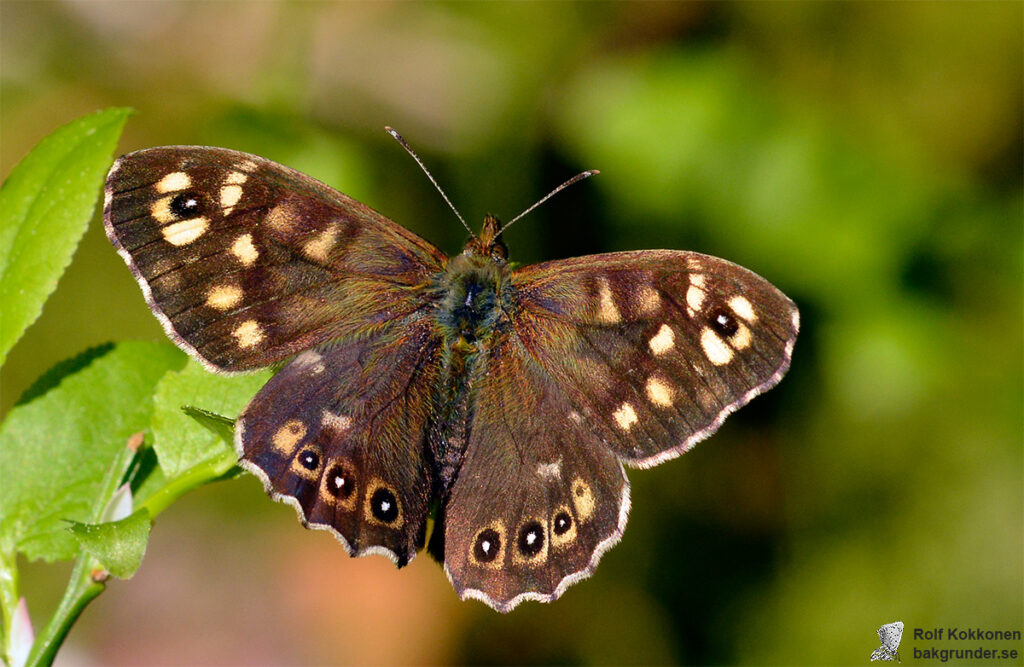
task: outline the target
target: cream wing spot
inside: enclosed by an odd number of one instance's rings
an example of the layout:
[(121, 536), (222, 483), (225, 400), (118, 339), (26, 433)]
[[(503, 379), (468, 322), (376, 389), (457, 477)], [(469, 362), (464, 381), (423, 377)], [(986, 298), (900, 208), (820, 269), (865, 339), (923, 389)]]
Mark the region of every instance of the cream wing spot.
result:
[(157, 200), (150, 208), (150, 214), (161, 224), (171, 223), (179, 218), (170, 210), (170, 204), (173, 198), (171, 195)]
[(705, 278), (703, 274), (698, 273), (690, 275), (690, 285), (686, 293), (687, 313), (692, 317), (702, 309), (705, 296), (704, 286), (705, 284)]
[(325, 368), (322, 355), (313, 350), (307, 350), (296, 357), (293, 363), (300, 369), (313, 375), (317, 375), (323, 372)]
[(550, 463), (542, 464), (538, 464), (537, 469), (537, 474), (541, 477), (552, 479), (557, 479), (561, 477), (561, 458), (560, 460)]
[(620, 407), (612, 414), (617, 426), (624, 431), (628, 431), (632, 426), (638, 422), (638, 418), (632, 405), (628, 402), (623, 402)]
[(646, 392), (648, 397), (653, 404), (660, 407), (670, 407), (674, 401), (674, 390), (668, 383), (656, 377), (651, 376), (646, 383)]
[(660, 293), (651, 285), (645, 284), (637, 291), (637, 309), (641, 314), (649, 316), (659, 311), (662, 305)]
[(288, 421), (277, 430), (272, 437), (272, 446), (279, 452), (287, 456), (293, 454), (298, 444), (307, 433), (307, 429), (304, 423), (296, 419)]
[(321, 415), (321, 425), (325, 428), (333, 431), (336, 433), (340, 433), (346, 430), (350, 427), (352, 421), (350, 417), (324, 410)]
[(241, 288), (228, 284), (216, 286), (210, 289), (207, 294), (206, 305), (217, 310), (227, 310), (239, 304), (242, 300), (243, 292)]
[(331, 224), (313, 238), (303, 244), (303, 250), (306, 255), (312, 259), (321, 262), (326, 262), (338, 235), (338, 228), (337, 224)]
[(250, 319), (238, 325), (232, 333), (237, 340), (239, 347), (246, 349), (254, 347), (260, 343), (265, 337), (262, 328), (256, 320)]
[(179, 247), (190, 244), (203, 235), (207, 230), (209, 226), (209, 221), (204, 217), (196, 217), (168, 225), (162, 228), (161, 232), (165, 240), (172, 245)]
[(598, 280), (598, 287), (599, 307), (597, 315), (597, 320), (602, 323), (609, 324), (615, 324), (621, 321), (621, 315), (615, 303), (607, 278), (601, 277)]
[(715, 331), (709, 327), (705, 327), (702, 331), (700, 341), (702, 349), (709, 360), (716, 365), (723, 365), (729, 363), (733, 356), (733, 352), (724, 342)]
[(231, 252), (244, 266), (252, 266), (259, 257), (259, 253), (253, 243), (251, 234), (247, 233), (237, 237), (231, 247)]
[(243, 171), (232, 171), (226, 178), (224, 182), (225, 185), (243, 185), (248, 179), (248, 174)]
[(728, 302), (729, 307), (741, 318), (752, 324), (756, 323), (757, 316), (752, 305), (748, 299), (741, 295), (732, 297)]
[(649, 346), (653, 354), (659, 356), (673, 349), (674, 347), (675, 334), (668, 324), (662, 324), (658, 331), (649, 341)]
[(581, 522), (585, 522), (593, 515), (596, 508), (596, 503), (593, 491), (590, 485), (581, 478), (577, 476), (573, 482), (571, 489), (571, 497), (578, 518)]
[(295, 226), (295, 215), (293, 211), (287, 203), (280, 203), (272, 209), (265, 218), (264, 223), (276, 231), (284, 233), (292, 230)]
[(736, 332), (729, 338), (729, 342), (735, 349), (740, 350), (746, 349), (752, 341), (752, 337), (751, 330), (746, 326), (740, 323)]
[(230, 215), (236, 205), (241, 198), (243, 191), (241, 185), (224, 185), (220, 191), (220, 202), (223, 209), (223, 215)]
[(163, 193), (173, 192), (183, 190), (191, 186), (191, 179), (187, 173), (183, 172), (174, 172), (166, 175), (159, 181), (155, 184), (155, 188), (158, 192)]

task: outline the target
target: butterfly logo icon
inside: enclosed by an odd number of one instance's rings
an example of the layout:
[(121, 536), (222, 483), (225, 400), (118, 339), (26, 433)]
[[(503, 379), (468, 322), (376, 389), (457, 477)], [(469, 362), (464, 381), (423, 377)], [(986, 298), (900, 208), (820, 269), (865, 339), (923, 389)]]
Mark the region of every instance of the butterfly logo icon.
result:
[(901, 662), (898, 652), (898, 648), (901, 640), (904, 628), (904, 624), (901, 620), (895, 622), (882, 625), (877, 631), (882, 645), (871, 653), (871, 661), (894, 661)]

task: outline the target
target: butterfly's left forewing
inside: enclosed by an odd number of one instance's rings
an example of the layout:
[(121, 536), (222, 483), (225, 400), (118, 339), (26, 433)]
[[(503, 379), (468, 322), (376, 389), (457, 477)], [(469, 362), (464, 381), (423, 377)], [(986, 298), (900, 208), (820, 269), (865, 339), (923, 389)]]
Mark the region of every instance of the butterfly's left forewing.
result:
[(215, 371), (239, 371), (262, 367), (329, 340), (362, 333), (421, 306), (425, 297), (421, 286), (442, 267), (445, 257), (427, 242), (369, 208), (303, 174), (260, 157), (219, 148), (176, 146), (143, 150), (123, 156), (113, 166), (107, 179), (104, 217), (107, 234), (131, 268), (153, 310), (173, 341)]

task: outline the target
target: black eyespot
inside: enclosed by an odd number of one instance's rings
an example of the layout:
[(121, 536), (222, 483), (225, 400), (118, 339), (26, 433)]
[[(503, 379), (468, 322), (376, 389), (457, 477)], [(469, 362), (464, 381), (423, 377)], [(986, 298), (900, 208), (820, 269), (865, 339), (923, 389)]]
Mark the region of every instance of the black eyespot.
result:
[(385, 488), (378, 488), (374, 493), (371, 499), (371, 510), (374, 517), (383, 523), (388, 524), (392, 523), (398, 518), (399, 514), (398, 502), (394, 494), (389, 490)]
[(353, 476), (349, 470), (343, 465), (336, 465), (328, 472), (327, 483), (327, 491), (333, 496), (343, 500), (349, 498), (355, 489), (355, 481)]
[(487, 563), (491, 562), (497, 557), (500, 552), (502, 547), (501, 536), (496, 530), (489, 528), (484, 530), (478, 535), (473, 548), (473, 553), (474, 557), (478, 562)]
[(553, 530), (555, 534), (561, 536), (570, 530), (572, 526), (572, 518), (566, 511), (560, 511), (555, 515), (553, 523)]
[(299, 463), (305, 468), (310, 471), (314, 471), (318, 469), (320, 465), (320, 458), (318, 454), (311, 450), (304, 450), (299, 455)]
[(196, 216), (199, 212), (200, 208), (200, 198), (198, 194), (185, 191), (178, 194), (170, 201), (169, 208), (172, 213), (179, 218), (188, 218)]
[(723, 337), (731, 338), (740, 327), (734, 316), (723, 308), (719, 307), (711, 311), (709, 318), (709, 324), (714, 331)]
[(518, 536), (517, 545), (521, 553), (528, 557), (532, 557), (541, 551), (544, 545), (544, 533), (543, 528), (538, 521), (530, 521), (523, 525), (520, 529)]

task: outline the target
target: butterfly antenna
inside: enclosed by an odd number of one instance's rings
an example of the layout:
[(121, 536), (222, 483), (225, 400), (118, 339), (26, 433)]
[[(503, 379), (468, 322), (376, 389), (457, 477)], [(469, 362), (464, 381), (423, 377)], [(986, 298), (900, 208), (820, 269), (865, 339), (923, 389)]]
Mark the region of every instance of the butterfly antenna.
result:
[(600, 170), (587, 170), (573, 177), (556, 188), (548, 194), (507, 223), (498, 231), (498, 236), (514, 223), (525, 216), (562, 190), (574, 184), (591, 176), (599, 174)]
[(401, 135), (390, 126), (385, 126), (386, 131), (408, 152), (421, 168), (463, 225), (475, 240), (476, 236), (459, 212), (455, 207), (416, 153)]

